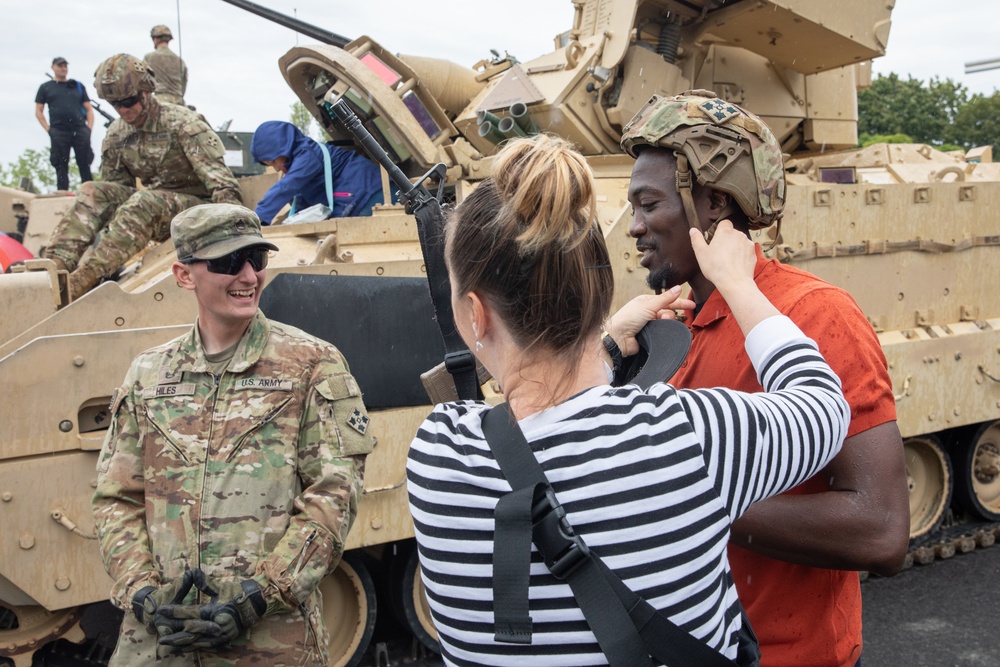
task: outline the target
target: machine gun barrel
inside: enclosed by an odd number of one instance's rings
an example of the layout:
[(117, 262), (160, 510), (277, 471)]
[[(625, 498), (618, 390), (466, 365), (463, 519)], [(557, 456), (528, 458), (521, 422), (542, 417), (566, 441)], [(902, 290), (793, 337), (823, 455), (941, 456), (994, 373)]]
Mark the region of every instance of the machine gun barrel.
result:
[(324, 43), (341, 48), (348, 44), (351, 40), (341, 35), (328, 31), (306, 22), (245, 0), (222, 0), (224, 1), (266, 19)]

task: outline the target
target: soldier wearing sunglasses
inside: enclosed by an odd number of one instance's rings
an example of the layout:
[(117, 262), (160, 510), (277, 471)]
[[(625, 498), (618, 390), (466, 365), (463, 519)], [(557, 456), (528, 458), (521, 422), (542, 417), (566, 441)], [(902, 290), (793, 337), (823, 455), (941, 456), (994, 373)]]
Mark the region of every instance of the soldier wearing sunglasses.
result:
[(246, 664), (251, 655), (272, 665), (326, 665), (329, 640), (317, 585), (338, 564), (361, 497), (365, 459), (374, 442), (358, 386), (338, 349), (297, 329), (267, 319), (257, 308), (265, 278), (268, 252), (278, 248), (262, 238), (259, 217), (243, 206), (210, 204), (192, 207), (174, 218), (170, 229), (179, 260), (171, 268), (180, 287), (195, 293), (199, 319), (187, 334), (138, 356), (112, 400), (113, 421), (100, 456), (94, 510), (104, 564), (113, 580), (112, 601), (126, 613), (112, 665), (145, 665), (174, 652), (197, 653), (163, 664)]
[[(150, 241), (161, 242), (169, 237), (171, 219), (185, 209), (208, 202), (241, 204), (241, 193), (238, 183), (223, 160), (224, 149), (220, 139), (200, 115), (184, 107), (161, 104), (151, 95), (156, 86), (154, 73), (143, 60), (121, 53), (105, 60), (95, 72), (95, 89), (101, 98), (107, 100), (120, 116), (109, 128), (102, 147), (101, 179), (81, 185), (74, 207), (58, 223), (44, 253), (60, 268), (70, 271), (68, 284), (71, 299), (76, 299), (113, 274), (132, 256), (145, 248)], [(94, 243), (99, 231), (102, 235), (90, 255), (81, 260), (86, 250)], [(137, 180), (145, 187), (137, 190)]]

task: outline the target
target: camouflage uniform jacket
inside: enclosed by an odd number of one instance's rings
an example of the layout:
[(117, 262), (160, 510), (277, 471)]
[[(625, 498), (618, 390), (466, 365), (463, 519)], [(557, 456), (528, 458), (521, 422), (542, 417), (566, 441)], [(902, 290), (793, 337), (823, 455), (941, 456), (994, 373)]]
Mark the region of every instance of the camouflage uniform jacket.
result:
[(141, 127), (132, 127), (119, 118), (111, 124), (102, 145), (101, 179), (134, 188), (136, 177), (150, 190), (165, 190), (191, 195), (217, 203), (242, 204), (240, 188), (230, 169), (223, 162), (224, 148), (218, 135), (193, 111), (176, 105), (162, 104), (151, 98), (149, 102), (149, 117)]
[(156, 95), (166, 94), (178, 100), (182, 99), (185, 93), (188, 79), (188, 70), (183, 60), (166, 45), (160, 45), (143, 57), (153, 71), (156, 82)]
[[(329, 637), (322, 619), (318, 583), (338, 562), (361, 498), (365, 457), (374, 447), (358, 385), (337, 349), (297, 329), (268, 321), (259, 310), (239, 343), (228, 369), (218, 377), (209, 370), (196, 325), (188, 334), (138, 355), (112, 401), (113, 420), (100, 455), (94, 508), (103, 562), (113, 581), (111, 600), (126, 613), (114, 664), (150, 664), (155, 657), (156, 635), (148, 635), (130, 611), (133, 595), (144, 586), (166, 584), (194, 566), (218, 580), (256, 578), (268, 602), (266, 617), (235, 642), (232, 650), (214, 654), (201, 653), (200, 664), (240, 664), (237, 658), (265, 653), (267, 665), (326, 664)], [(193, 590), (186, 602), (195, 603)]]

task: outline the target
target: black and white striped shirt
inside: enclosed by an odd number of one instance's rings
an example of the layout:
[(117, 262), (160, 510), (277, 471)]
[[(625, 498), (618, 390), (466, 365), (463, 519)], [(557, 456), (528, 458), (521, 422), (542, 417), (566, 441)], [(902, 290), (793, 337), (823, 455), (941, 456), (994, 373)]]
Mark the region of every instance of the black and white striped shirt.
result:
[[(838, 452), (850, 416), (837, 379), (809, 339), (787, 318), (776, 316), (763, 321), (748, 335), (746, 348), (767, 393), (745, 394), (725, 389), (677, 390), (663, 383), (651, 388), (596, 386), (519, 423), (578, 535), (635, 591), (687, 632), (734, 659), (741, 619), (725, 552), (731, 525), (754, 501), (780, 493), (815, 474)], [(451, 665), (575, 666), (608, 664), (567, 585), (550, 576), (533, 545), (529, 596), (534, 635), (530, 646), (493, 641), (492, 562), (495, 506), (510, 489), (483, 436), (482, 417), (489, 404), (468, 401), (438, 405), (420, 428), (411, 446), (406, 473), (424, 583), (446, 662)]]

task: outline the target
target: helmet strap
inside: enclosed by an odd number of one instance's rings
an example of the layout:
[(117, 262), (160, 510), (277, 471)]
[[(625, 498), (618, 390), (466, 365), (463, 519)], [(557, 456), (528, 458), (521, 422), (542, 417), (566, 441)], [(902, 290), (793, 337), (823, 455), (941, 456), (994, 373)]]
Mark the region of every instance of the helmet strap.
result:
[(703, 232), (704, 237), (707, 243), (711, 241), (719, 222), (730, 218), (734, 210), (733, 202), (730, 200), (722, 211), (717, 219), (708, 229)]
[(765, 249), (765, 251), (770, 251), (776, 247), (781, 239), (780, 235), (781, 233), (781, 226), (782, 218), (779, 216), (775, 222), (775, 229), (773, 238)]
[(140, 94), (142, 97), (142, 107), (143, 111), (137, 119), (137, 126), (140, 127), (146, 124), (149, 118), (153, 108), (156, 104), (154, 95), (150, 92), (146, 91), (141, 91)]
[(696, 229), (701, 233), (703, 232), (693, 200), (692, 189), (692, 175), (689, 169), (687, 156), (679, 151), (676, 155), (677, 162), (676, 179), (676, 189), (680, 196), (690, 228)]

